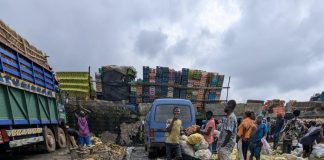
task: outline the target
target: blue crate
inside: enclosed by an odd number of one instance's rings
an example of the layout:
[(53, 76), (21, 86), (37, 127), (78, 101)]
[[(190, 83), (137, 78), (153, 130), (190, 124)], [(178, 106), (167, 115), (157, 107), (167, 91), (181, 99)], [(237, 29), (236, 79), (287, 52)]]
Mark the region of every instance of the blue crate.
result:
[(185, 89), (181, 89), (180, 92), (180, 98), (185, 99), (186, 99), (187, 95), (187, 90)]
[(55, 84), (54, 75), (52, 71), (49, 71), (20, 54), (21, 53), (7, 51), (7, 50), (1, 47), (0, 48), (0, 72), (4, 72), (11, 75), (15, 76), (23, 80), (29, 81), (29, 82), (48, 89), (51, 90), (55, 90)]
[(180, 90), (178, 89), (174, 89), (173, 93), (173, 97), (176, 98), (180, 98)]

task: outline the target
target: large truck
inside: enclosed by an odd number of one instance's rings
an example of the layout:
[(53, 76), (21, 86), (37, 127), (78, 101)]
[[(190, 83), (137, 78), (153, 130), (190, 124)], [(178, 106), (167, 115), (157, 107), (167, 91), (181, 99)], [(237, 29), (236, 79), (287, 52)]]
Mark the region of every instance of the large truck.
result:
[(43, 144), (47, 151), (52, 152), (58, 147), (63, 148), (67, 145), (66, 141), (65, 130), (66, 118), (64, 106), (65, 100), (64, 95), (59, 90), (57, 82), (54, 73), (47, 63), (47, 57), (45, 54), (34, 47), (7, 26), (0, 20), (0, 150), (6, 150), (26, 146), (32, 144)]

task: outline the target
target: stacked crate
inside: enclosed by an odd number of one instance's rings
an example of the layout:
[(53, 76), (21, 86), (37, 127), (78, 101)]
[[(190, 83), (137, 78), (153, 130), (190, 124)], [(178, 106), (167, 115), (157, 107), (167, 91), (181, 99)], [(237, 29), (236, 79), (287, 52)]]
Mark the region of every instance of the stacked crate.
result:
[[(175, 85), (181, 85), (181, 71), (177, 71), (175, 74)], [(174, 88), (173, 93), (173, 97), (176, 98), (180, 98), (180, 89), (178, 88)]]
[(98, 93), (102, 93), (102, 85), (101, 74), (99, 73), (95, 73), (96, 88), (96, 92)]
[(217, 75), (218, 79), (217, 77), (217, 85), (218, 89), (216, 91), (216, 100), (220, 100), (221, 98), (221, 94), (222, 88), (224, 81), (224, 77), (226, 76), (222, 75)]
[[(154, 101), (155, 97), (156, 89), (154, 85), (144, 85), (142, 88), (142, 102), (145, 103), (150, 103)], [(150, 68), (146, 66), (144, 66), (143, 69), (143, 82), (146, 83), (155, 84), (156, 82), (156, 70), (152, 68)]]
[(136, 88), (136, 103), (138, 104), (144, 102), (142, 100), (143, 86), (141, 85), (137, 85)]
[[(167, 67), (163, 67), (157, 66), (155, 69), (147, 67), (143, 67), (143, 81), (144, 83), (142, 89), (142, 95), (141, 95), (143, 103), (152, 103), (155, 99), (160, 98), (178, 98), (191, 100), (194, 105), (197, 109), (202, 109), (206, 101), (215, 101), (220, 100), (220, 94), (224, 79), (224, 75), (219, 75), (216, 73), (212, 73), (199, 70), (192, 70), (184, 68), (180, 71), (176, 71)], [(137, 89), (138, 93), (140, 91)]]
[(71, 98), (85, 98), (90, 97), (90, 77), (88, 72), (57, 72), (56, 74), (57, 76), (60, 80), (60, 89), (67, 92)]
[(176, 80), (176, 76), (177, 72), (173, 69), (169, 69), (169, 79), (168, 83), (171, 84), (175, 84)]
[[(156, 67), (156, 82), (157, 84), (168, 85), (169, 81), (169, 68), (167, 67), (158, 67), (160, 66)], [(166, 86), (156, 86), (156, 96), (159, 97), (163, 98), (167, 97), (168, 93), (168, 87)]]
[[(185, 68), (182, 69), (181, 78), (181, 86), (183, 87), (187, 87), (189, 78), (189, 69)], [(183, 88), (181, 88), (180, 93), (180, 98), (182, 99), (186, 99), (187, 97), (187, 90)]]
[[(217, 73), (208, 73), (207, 78), (207, 86), (210, 87), (217, 87), (218, 81)], [(205, 100), (210, 101), (218, 100), (217, 99), (217, 90), (215, 89), (211, 89), (207, 91), (206, 90), (205, 96)]]
[(137, 86), (135, 85), (131, 85), (130, 88), (130, 94), (129, 103), (132, 104), (136, 104), (136, 95), (137, 91), (136, 93), (137, 89)]
[[(198, 89), (197, 100), (196, 104), (195, 104), (197, 108), (199, 108), (203, 107), (203, 103), (205, 90), (204, 89)], [(202, 71), (200, 80), (199, 85), (201, 88), (203, 87), (207, 87), (207, 80), (208, 74), (207, 72), (203, 72)]]

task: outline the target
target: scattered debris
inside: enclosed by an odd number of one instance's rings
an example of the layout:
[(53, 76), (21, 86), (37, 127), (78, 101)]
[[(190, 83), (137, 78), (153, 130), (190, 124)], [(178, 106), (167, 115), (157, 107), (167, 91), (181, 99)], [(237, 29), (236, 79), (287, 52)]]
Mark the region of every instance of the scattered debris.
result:
[(79, 159), (86, 160), (122, 160), (125, 156), (126, 152), (125, 148), (122, 147), (118, 145), (111, 143), (103, 143), (100, 138), (92, 136), (91, 139), (94, 146), (86, 148), (87, 149), (82, 149), (76, 152), (78, 156)]

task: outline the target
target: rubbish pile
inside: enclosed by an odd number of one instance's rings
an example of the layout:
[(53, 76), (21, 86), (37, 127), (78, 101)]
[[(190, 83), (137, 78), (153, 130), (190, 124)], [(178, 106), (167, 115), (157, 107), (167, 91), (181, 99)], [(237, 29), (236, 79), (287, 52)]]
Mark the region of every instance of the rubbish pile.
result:
[(116, 138), (117, 140), (118, 135), (110, 132), (108, 131), (106, 131), (99, 135), (100, 138), (103, 143), (116, 143)]
[(89, 148), (89, 152), (91, 152), (85, 156), (82, 156), (81, 159), (84, 160), (122, 160), (124, 157), (126, 153), (125, 149), (122, 147), (118, 145), (110, 143), (104, 143), (97, 137), (93, 137), (95, 136), (91, 137), (91, 140), (94, 145), (94, 146)]
[(194, 158), (200, 159), (202, 160), (206, 160), (211, 158), (212, 154), (208, 148), (209, 144), (205, 141), (203, 136), (202, 135), (198, 133), (195, 133), (188, 136), (183, 135), (182, 137), (181, 135), (180, 145), (183, 153), (188, 156)]
[(141, 131), (142, 126), (142, 122), (140, 121), (135, 122), (137, 123), (122, 123), (120, 126), (120, 131), (121, 129), (119, 144), (124, 145), (129, 145), (133, 144), (133, 137), (136, 137)]

